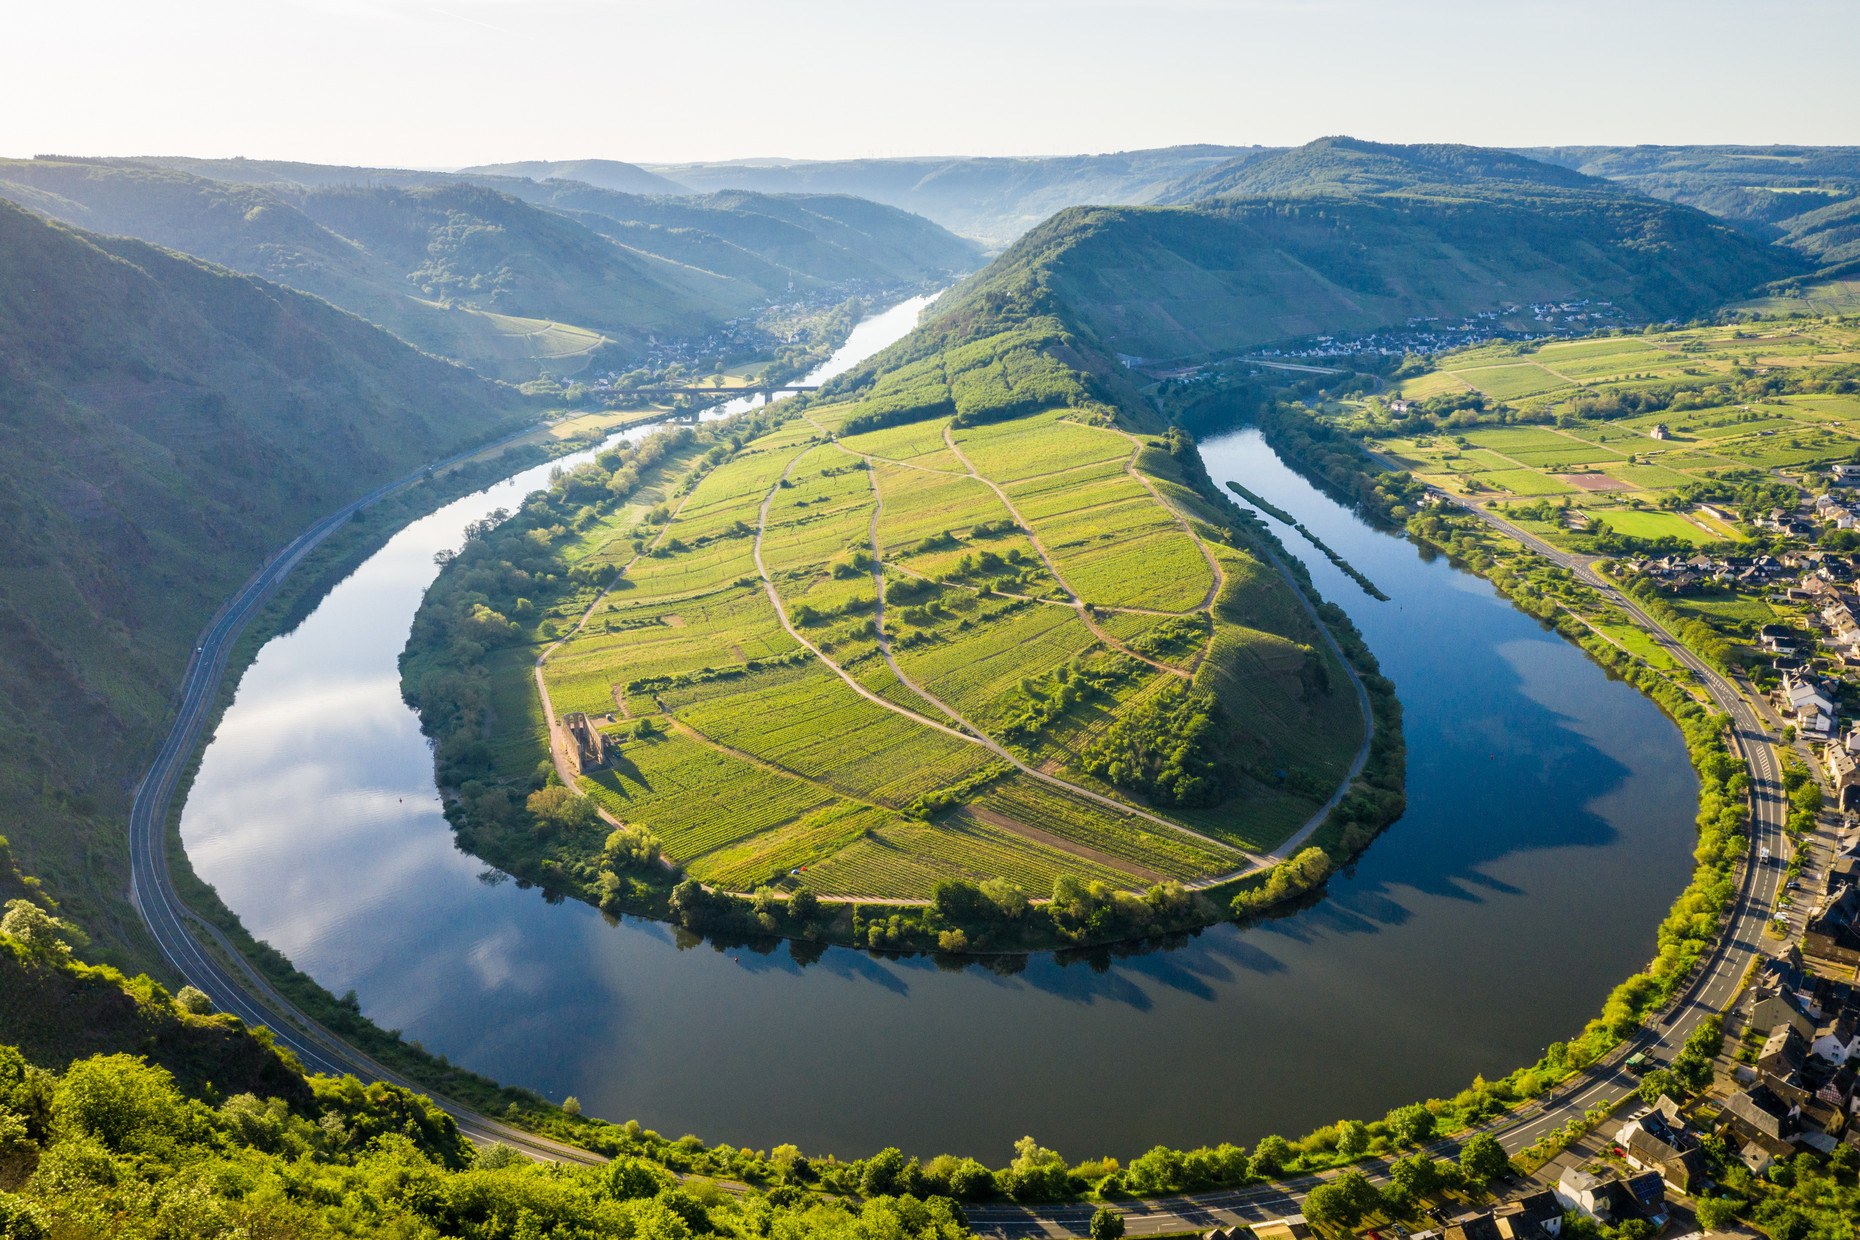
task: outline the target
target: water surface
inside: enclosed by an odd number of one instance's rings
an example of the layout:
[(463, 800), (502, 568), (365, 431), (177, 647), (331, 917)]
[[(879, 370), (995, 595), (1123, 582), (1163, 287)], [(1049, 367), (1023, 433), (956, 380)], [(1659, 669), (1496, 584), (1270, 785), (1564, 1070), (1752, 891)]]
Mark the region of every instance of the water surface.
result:
[[(546, 466), (413, 523), (339, 586), (298, 629), (263, 648), (207, 750), (181, 823), (191, 861), (249, 927), (334, 993), (355, 989), (368, 1016), (468, 1068), (560, 1098), (574, 1093), (590, 1113), (758, 1149), (789, 1140), (812, 1152), (856, 1156), (893, 1143), (912, 1153), (965, 1152), (999, 1166), (1026, 1132), (1074, 1158), (1285, 1134), (1463, 1088), (1475, 1074), (1501, 1075), (1582, 1026), (1614, 984), (1652, 956), (1655, 927), (1688, 876), (1696, 788), (1678, 733), (1648, 702), (1468, 574), (1364, 524), (1291, 473), (1250, 430), (1206, 442), (1202, 454), (1218, 483), (1233, 477), (1294, 514), (1392, 596), (1376, 603), (1289, 529), (1280, 532), (1325, 595), (1349, 610), (1401, 693), (1409, 754), (1409, 813), (1310, 909), (1248, 929), (1221, 926), (1164, 949), (958, 968), (835, 949), (803, 968), (784, 944), (767, 954), (690, 942), (663, 925), (630, 919), (614, 926), (582, 903), (549, 904), (456, 849), (433, 785), (431, 754), (399, 692), (396, 660), (439, 550), (457, 545), (466, 523), (542, 484)], [(887, 343), (876, 328), (857, 347)]]

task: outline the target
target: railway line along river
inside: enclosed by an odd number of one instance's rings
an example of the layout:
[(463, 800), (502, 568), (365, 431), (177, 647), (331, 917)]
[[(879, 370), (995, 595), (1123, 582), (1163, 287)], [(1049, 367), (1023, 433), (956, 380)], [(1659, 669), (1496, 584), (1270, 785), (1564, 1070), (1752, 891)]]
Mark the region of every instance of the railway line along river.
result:
[[(1216, 482), (1235, 479), (1300, 520), (1391, 597), (1376, 602), (1288, 526), (1278, 531), (1326, 597), (1348, 609), (1398, 688), (1406, 712), (1409, 812), (1311, 907), (1248, 929), (1226, 926), (1148, 950), (1037, 957), (954, 968), (833, 948), (805, 966), (787, 948), (718, 950), (655, 922), (607, 920), (581, 903), (552, 904), (456, 848), (433, 783), (431, 753), (399, 691), (396, 661), (439, 550), (458, 545), (465, 525), (540, 485), (548, 468), (528, 472), (411, 524), (337, 587), (297, 629), (266, 644), (209, 744), (181, 821), (191, 863), (251, 929), (336, 994), (355, 989), (367, 1016), (465, 1067), (661, 1131), (765, 1149), (788, 1140), (810, 1152), (857, 1156), (894, 1143), (912, 1154), (967, 1153), (999, 1166), (1026, 1132), (1073, 1158), (1296, 1134), (1341, 1117), (1378, 1118), (1386, 1108), (1506, 1072), (1581, 1028), (1613, 985), (1653, 955), (1655, 927), (1689, 875), (1696, 787), (1678, 732), (1647, 701), (1467, 573), (1365, 525), (1286, 468), (1253, 431), (1212, 438), (1201, 449)], [(914, 303), (863, 325), (840, 362), (880, 348), (915, 321)]]

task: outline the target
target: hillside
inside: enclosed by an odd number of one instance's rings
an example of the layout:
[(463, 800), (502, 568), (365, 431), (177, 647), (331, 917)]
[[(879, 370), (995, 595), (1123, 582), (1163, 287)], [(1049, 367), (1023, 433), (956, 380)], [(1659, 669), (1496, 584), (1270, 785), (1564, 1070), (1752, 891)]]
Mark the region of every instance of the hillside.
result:
[(141, 238), (322, 296), (427, 349), (513, 381), (534, 378), (540, 365), (565, 374), (587, 364), (593, 350), (563, 358), (533, 346), (551, 322), (580, 331), (616, 361), (637, 357), (651, 338), (700, 337), (790, 291), (851, 284), (892, 287), (962, 274), (978, 262), (978, 248), (929, 222), (896, 209), (839, 197), (649, 197), (570, 182), (487, 176), (467, 182), (443, 174), (230, 160), (33, 160), (0, 161), (0, 195), (80, 227)]
[(1800, 273), (1807, 264), (1693, 210), (1582, 182), (1563, 170), (1520, 169), (1539, 180), (1489, 181), (1472, 157), (1406, 160), (1331, 144), (1259, 161), (1224, 184), (1303, 187), (1277, 196), (1218, 197), (1190, 208), (1077, 208), (1055, 216), (1011, 247), (994, 265), (938, 303), (945, 313), (1005, 287), (1036, 287), (1062, 302), (1079, 327), (1112, 352), (1148, 359), (1196, 358), (1303, 336), (1399, 327), (1414, 317), (1494, 314), (1498, 323), (1528, 328), (1531, 302), (1604, 299), (1635, 321), (1706, 313), (1768, 281)]
[[(796, 280), (833, 283), (848, 279), (903, 284), (972, 269), (980, 252), (976, 246), (907, 211), (852, 202), (839, 193), (791, 195), (758, 194), (725, 198), (681, 192), (645, 194), (559, 178), (538, 183), (525, 176), (494, 175), (474, 170), (457, 173), (327, 166), (268, 161), (161, 158), (129, 161), (178, 168), (203, 177), (274, 186), (400, 188), (471, 183), (550, 209), (591, 212), (619, 222), (698, 229), (730, 244), (790, 267)], [(777, 221), (798, 226), (811, 237), (816, 229), (839, 230), (811, 251), (804, 237), (773, 226)], [(881, 249), (865, 249), (867, 237)], [(853, 217), (866, 222), (847, 229)]]
[(599, 188), (633, 194), (685, 194), (690, 192), (688, 187), (629, 163), (600, 158), (563, 161), (527, 161), (466, 167), (455, 170), (461, 176), (477, 175), (524, 178), (537, 181), (558, 180), (579, 182)]
[(775, 194), (736, 192), (681, 196), (627, 194), (571, 182), (503, 184), (499, 187), (538, 206), (665, 232), (630, 234), (623, 243), (647, 248), (667, 232), (682, 232), (707, 237), (761, 260), (788, 281), (837, 283), (860, 281), (884, 285), (939, 279), (973, 270), (981, 259), (981, 247), (909, 212), (842, 194)]
[(1070, 157), (878, 159), (806, 162), (754, 161), (653, 166), (652, 170), (699, 191), (748, 190), (776, 193), (845, 193), (912, 211), (994, 248), (1001, 248), (1058, 210), (1081, 204), (1140, 204), (1155, 201), (1164, 189), (1207, 168), (1270, 153), (1267, 147), (1188, 146)]
[(126, 901), (126, 805), (201, 625), (264, 557), (315, 519), (380, 483), (524, 417), (516, 392), (422, 353), (327, 302), (131, 240), (86, 235), (0, 202), (0, 564), (0, 831), (114, 961), (144, 961), (141, 925)]
[(1578, 146), (1536, 148), (1521, 152), (1535, 158), (1624, 184), (1647, 195), (1692, 206), (1736, 222), (1770, 239), (1789, 231), (1789, 220), (1860, 197), (1860, 147)]
[[(1112, 406), (1127, 390), (1078, 368), (1101, 363), (1055, 319), (1012, 312), (920, 331), (822, 396), (610, 451), (531, 497), (513, 520), (467, 544), (427, 594), (402, 660), (403, 689), (435, 739), (439, 781), (462, 792), (449, 811), (463, 846), (508, 871), (599, 904), (725, 934), (774, 930), (873, 946), (1037, 948), (1203, 924), (1249, 904), (1252, 889), (1303, 890), (1328, 869), (1321, 853), (1266, 874), (1350, 774), (1366, 735), (1352, 669), (1262, 542), (1211, 489), (1186, 436), (1159, 433), (1139, 402)], [(1400, 750), (1384, 748), (1327, 838), (1348, 852), (1400, 810)], [(585, 717), (606, 755), (582, 769), (568, 727)], [(1398, 748), (1398, 724), (1387, 714), (1377, 743)]]
[(1164, 204), (1190, 203), (1218, 197), (1268, 197), (1298, 194), (1382, 194), (1400, 192), (1441, 196), (1534, 197), (1569, 191), (1615, 194), (1623, 192), (1608, 181), (1499, 149), (1447, 144), (1390, 145), (1343, 137), (1326, 137), (1287, 151), (1230, 161), (1185, 179), (1159, 194), (1154, 201)]

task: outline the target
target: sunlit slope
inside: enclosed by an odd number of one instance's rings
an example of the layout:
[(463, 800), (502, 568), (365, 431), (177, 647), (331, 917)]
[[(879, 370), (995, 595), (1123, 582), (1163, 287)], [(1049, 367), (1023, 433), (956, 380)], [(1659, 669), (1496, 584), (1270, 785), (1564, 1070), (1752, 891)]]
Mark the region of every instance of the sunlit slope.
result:
[(1027, 279), (1055, 298), (1099, 344), (1120, 354), (1156, 359), (1241, 351), (1292, 337), (1403, 326), (1415, 316), (1463, 316), (1545, 302), (1591, 298), (1611, 301), (1636, 319), (1690, 317), (1798, 268), (1791, 260), (1694, 211), (1620, 197), (1524, 204), (1480, 201), (1399, 200), (1347, 197), (1312, 200), (1226, 200), (1194, 208), (1081, 208), (1059, 214), (1022, 239), (950, 304), (961, 305), (967, 295)]
[(267, 556), (317, 518), (377, 485), (521, 416), (514, 391), (424, 354), (327, 302), (132, 241), (87, 236), (0, 202), (0, 645), (0, 832), (114, 959), (139, 964), (139, 920), (126, 903), (125, 818), (130, 790), (172, 705), (169, 699), (205, 620)]
[[(576, 834), (499, 841), (574, 874), (591, 862), (615, 822), (648, 828), (693, 876), (732, 889), (805, 882), (820, 895), (921, 899), (941, 877), (1004, 878), (1042, 894), (1065, 872), (1135, 888), (1243, 871), (1311, 815), (1342, 777), (1361, 739), (1361, 719), (1347, 680), (1283, 577), (1211, 522), (1162, 440), (1130, 433), (1075, 387), (1079, 401), (971, 425), (948, 417), (840, 435), (862, 403), (819, 404), (730, 450), (661, 461), (654, 487), (572, 536), (561, 551), (574, 578), (610, 582), (543, 665), (552, 713), (587, 712), (609, 734), (618, 756), (579, 781), (608, 817)], [(507, 778), (527, 779), (549, 747), (526, 656), (493, 659), (492, 749)], [(565, 493), (598, 494), (619, 457), (558, 481)]]

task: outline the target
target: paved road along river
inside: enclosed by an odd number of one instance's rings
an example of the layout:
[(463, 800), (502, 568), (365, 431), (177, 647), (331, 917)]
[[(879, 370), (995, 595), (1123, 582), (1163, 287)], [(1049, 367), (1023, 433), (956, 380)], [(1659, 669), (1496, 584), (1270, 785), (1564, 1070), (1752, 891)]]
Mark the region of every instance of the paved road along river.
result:
[(1580, 1027), (1614, 983), (1651, 956), (1655, 925), (1687, 878), (1695, 787), (1677, 732), (1647, 702), (1467, 574), (1363, 525), (1285, 468), (1252, 432), (1203, 445), (1216, 481), (1235, 478), (1297, 516), (1392, 596), (1375, 602), (1288, 529), (1281, 532), (1326, 596), (1350, 610), (1399, 688), (1408, 717), (1410, 813), (1312, 908), (1244, 931), (1226, 926), (1162, 948), (944, 970), (925, 959), (887, 960), (836, 948), (805, 968), (786, 949), (719, 951), (649, 922), (611, 924), (581, 904), (552, 905), (455, 848), (433, 788), (430, 754), (398, 692), (396, 660), (438, 551), (456, 545), (467, 522), (518, 500), (540, 477), (521, 477), (413, 524), (341, 584), (299, 628), (264, 647), (207, 750), (181, 825), (192, 863), (248, 925), (336, 994), (354, 988), (367, 1015), (470, 1068), (663, 1131), (764, 1148), (782, 1141), (851, 1157), (890, 1143), (922, 1155), (958, 1150), (1000, 1164), (1023, 1132), (1074, 1157), (1287, 1133), (1463, 1087), (1475, 1073), (1502, 1073)]

